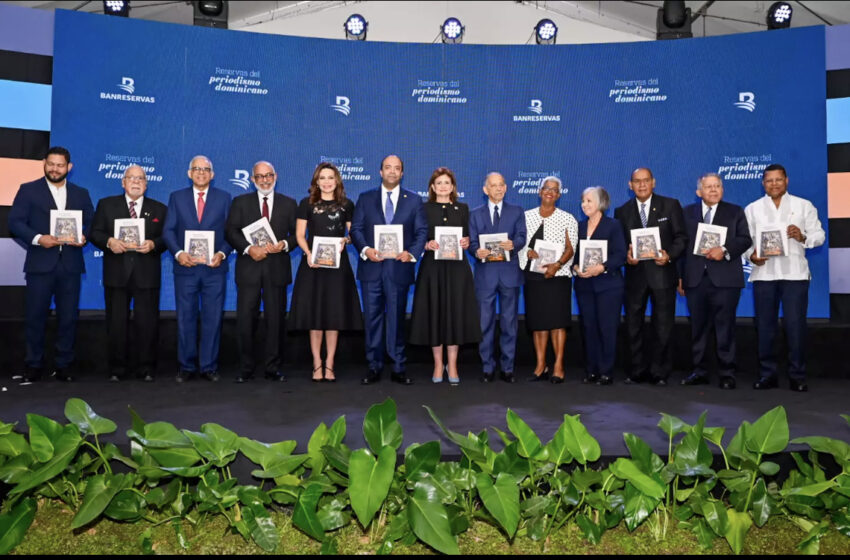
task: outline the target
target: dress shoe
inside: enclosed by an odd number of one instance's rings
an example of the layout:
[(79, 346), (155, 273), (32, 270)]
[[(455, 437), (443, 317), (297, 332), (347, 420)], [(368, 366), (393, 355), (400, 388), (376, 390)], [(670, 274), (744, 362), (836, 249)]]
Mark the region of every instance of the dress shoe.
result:
[(657, 378), (653, 379), (652, 384), (659, 387), (665, 387), (669, 384), (666, 378)]
[(736, 388), (736, 382), (734, 378), (727, 376), (721, 378), (719, 385), (720, 389), (731, 390)]
[(114, 374), (109, 377), (109, 381), (112, 382), (120, 382), (121, 380), (121, 378), (117, 375)]
[(544, 381), (550, 378), (550, 373), (549, 368), (547, 365), (540, 374), (534, 373), (526, 380), (532, 382), (539, 382)]
[(215, 382), (219, 381), (220, 378), (218, 373), (214, 371), (208, 371), (206, 372), (202, 372), (201, 377), (211, 382)]
[(778, 387), (778, 383), (775, 377), (770, 378), (762, 377), (757, 381), (753, 384), (753, 388), (757, 390), (764, 390)]
[(235, 383), (240, 384), (245, 383), (251, 381), (254, 377), (252, 373), (241, 373), (234, 381)]
[(642, 383), (645, 379), (641, 377), (633, 377), (629, 376), (629, 377), (624, 378), (623, 383), (627, 385), (633, 385)]
[(264, 375), (265, 379), (270, 380), (276, 382), (286, 382), (286, 378), (284, 374), (280, 371), (267, 371)]
[(183, 370), (178, 370), (175, 380), (178, 383), (182, 383), (191, 380), (194, 376), (194, 372)]
[(361, 380), (361, 384), (366, 385), (372, 384), (376, 383), (380, 381), (381, 374), (379, 370), (370, 369), (366, 377)]
[(489, 383), (494, 381), (495, 376), (494, 372), (482, 372), (482, 376), (479, 380), (483, 383)]
[(798, 392), (808, 392), (808, 387), (805, 381), (801, 381), (792, 379), (790, 381), (790, 390)]
[(684, 386), (689, 386), (704, 385), (709, 384), (709, 380), (704, 376), (696, 373), (692, 373), (686, 378), (681, 380), (680, 384)]
[(507, 383), (515, 383), (516, 381), (513, 372), (510, 371), (506, 372), (502, 371), (500, 375), (501, 380)]
[(553, 375), (550, 379), (550, 383), (553, 384), (560, 384), (564, 383), (566, 377), (562, 376)]
[(154, 381), (154, 377), (153, 376), (150, 372), (146, 372), (141, 377), (143, 382), (145, 382), (149, 383)]
[(26, 366), (24, 374), (21, 378), (20, 383), (33, 383), (39, 381), (42, 377), (43, 371), (41, 368), (37, 368)]
[(586, 374), (582, 380), (582, 384), (595, 384), (597, 383), (599, 379), (598, 375), (594, 374)]
[(413, 379), (407, 377), (406, 372), (393, 372), (391, 375), (391, 381), (397, 383), (404, 385), (411, 385), (414, 383)]
[(613, 384), (613, 378), (607, 375), (600, 375), (597, 380), (596, 383), (598, 385), (609, 385)]
[(61, 368), (57, 368), (51, 375), (53, 379), (64, 382), (73, 382), (74, 380), (73, 376), (70, 375), (66, 369)]

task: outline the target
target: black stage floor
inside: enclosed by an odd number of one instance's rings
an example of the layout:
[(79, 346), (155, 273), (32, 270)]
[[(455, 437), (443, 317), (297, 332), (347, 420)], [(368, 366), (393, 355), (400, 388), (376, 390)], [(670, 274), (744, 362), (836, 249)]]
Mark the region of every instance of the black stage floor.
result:
[[(811, 378), (809, 393), (791, 393), (784, 378), (779, 389), (754, 392), (750, 375), (739, 380), (738, 390), (725, 391), (713, 386), (679, 387), (677, 377), (668, 387), (628, 386), (617, 380), (613, 386), (588, 386), (580, 384), (581, 371), (570, 367), (565, 384), (529, 383), (522, 378), (515, 384), (478, 382), (478, 368), (470, 364), (461, 368), (461, 384), (456, 387), (430, 383), (431, 366), (412, 363), (408, 371), (417, 383), (405, 387), (384, 379), (378, 385), (362, 386), (359, 381), (364, 369), (360, 364), (348, 366), (342, 360), (338, 365), (338, 383), (311, 383), (308, 368), (290, 369), (287, 383), (275, 383), (261, 379), (239, 385), (232, 383), (235, 372), (226, 372), (219, 383), (197, 380), (179, 385), (163, 375), (152, 384), (138, 381), (107, 382), (102, 376), (84, 376), (74, 383), (43, 382), (21, 387), (5, 372), (0, 383), (6, 387), (0, 394), (0, 420), (18, 423), (19, 430), (26, 431), (26, 413), (38, 413), (64, 422), (63, 407), (69, 397), (81, 397), (98, 413), (118, 423), (118, 434), (107, 439), (125, 447), (130, 420), (126, 406), (130, 405), (147, 421), (168, 421), (180, 428), (196, 430), (205, 422), (215, 422), (245, 436), (267, 442), (295, 439), (303, 452), (313, 430), (321, 421), (328, 424), (345, 414), (348, 427), (345, 441), (351, 448), (363, 447), (362, 420), (368, 407), (389, 397), (395, 399), (404, 431), (404, 444), (442, 439), (444, 457), (457, 456), (458, 450), (443, 438), (421, 405), (430, 405), (449, 428), (464, 434), (493, 426), (506, 430), (505, 413), (510, 406), (547, 442), (553, 435), (565, 413), (577, 414), (600, 443), (605, 457), (628, 454), (621, 435), (629, 431), (645, 439), (660, 455), (667, 455), (667, 438), (656, 426), (661, 411), (694, 423), (701, 412), (708, 410), (708, 425), (727, 427), (726, 444), (742, 420), (752, 421), (775, 405), (784, 405), (788, 413), (792, 437), (819, 435), (850, 441), (850, 428), (838, 414), (850, 412), (847, 395), (847, 380), (836, 378)], [(494, 431), (490, 441), (499, 440)]]

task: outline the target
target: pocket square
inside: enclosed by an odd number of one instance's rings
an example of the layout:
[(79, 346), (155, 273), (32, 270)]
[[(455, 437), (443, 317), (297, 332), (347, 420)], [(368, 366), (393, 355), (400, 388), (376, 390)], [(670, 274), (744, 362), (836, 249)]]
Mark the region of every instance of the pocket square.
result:
[(155, 218), (152, 220), (154, 223), (158, 223), (159, 221), (159, 219), (157, 218)]
[(661, 217), (660, 219), (659, 217), (657, 221), (660, 222), (667, 221), (668, 219), (668, 217)]

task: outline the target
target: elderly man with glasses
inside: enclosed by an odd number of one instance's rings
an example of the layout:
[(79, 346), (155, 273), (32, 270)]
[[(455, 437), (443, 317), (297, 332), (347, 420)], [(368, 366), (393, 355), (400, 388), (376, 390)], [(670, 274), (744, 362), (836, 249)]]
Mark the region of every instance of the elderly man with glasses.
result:
[[(192, 183), (191, 187), (174, 191), (170, 196), (164, 231), (164, 238), (168, 249), (174, 256), (174, 289), (177, 315), (179, 368), (176, 379), (179, 383), (188, 380), (198, 372), (208, 381), (218, 381), (218, 357), (227, 273), (226, 257), (232, 250), (225, 238), (225, 228), (232, 197), (228, 193), (210, 186), (214, 175), (212, 163), (206, 156), (198, 155), (191, 160), (187, 174)], [(210, 249), (215, 254), (205, 263), (198, 262), (185, 249), (187, 232), (204, 232), (189, 234), (199, 238), (212, 234), (213, 245)], [(200, 314), (200, 340), (198, 336), (198, 322)]]

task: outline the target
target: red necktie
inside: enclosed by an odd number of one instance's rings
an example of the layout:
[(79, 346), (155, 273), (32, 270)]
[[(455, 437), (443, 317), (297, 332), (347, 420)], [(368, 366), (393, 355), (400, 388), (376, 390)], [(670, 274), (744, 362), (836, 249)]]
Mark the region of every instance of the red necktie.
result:
[(202, 220), (203, 215), (205, 206), (204, 197), (205, 192), (199, 192), (198, 195), (197, 211), (198, 217), (199, 224)]
[(267, 201), (268, 197), (266, 195), (264, 198), (263, 196), (262, 216), (268, 220), (270, 217), (268, 202)]
[(137, 218), (137, 214), (135, 210), (135, 206), (136, 202), (132, 200), (129, 204), (129, 212), (130, 216), (133, 220)]

